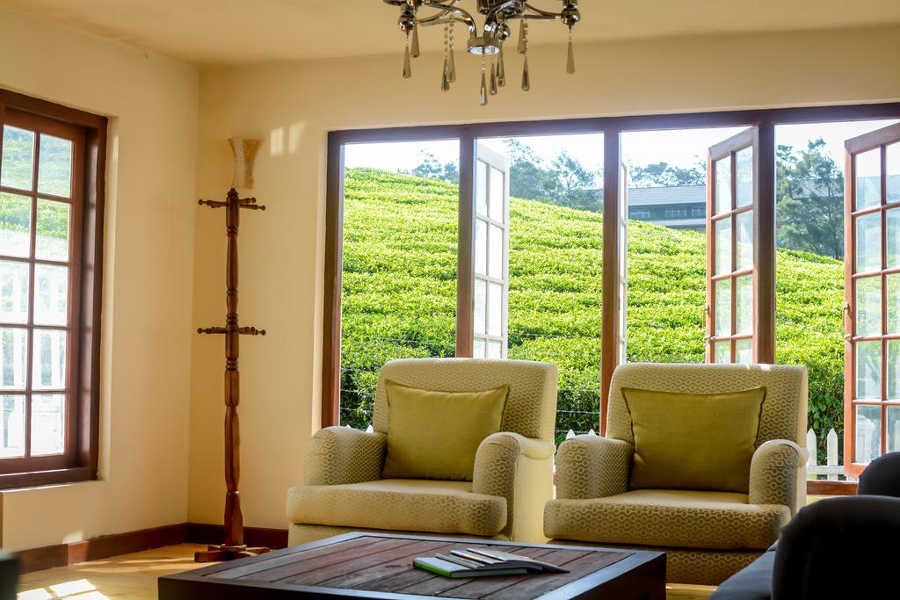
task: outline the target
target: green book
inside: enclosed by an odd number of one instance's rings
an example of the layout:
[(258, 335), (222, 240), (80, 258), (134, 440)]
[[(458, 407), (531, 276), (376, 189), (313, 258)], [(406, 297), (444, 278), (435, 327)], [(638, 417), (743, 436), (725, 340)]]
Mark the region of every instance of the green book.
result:
[(416, 557), (413, 562), (414, 567), (448, 578), (463, 578), (489, 576), (501, 576), (524, 575), (534, 573), (564, 573), (568, 571), (554, 565), (522, 556), (507, 553), (469, 548), (464, 551), (454, 550), (449, 554), (441, 554), (431, 557)]

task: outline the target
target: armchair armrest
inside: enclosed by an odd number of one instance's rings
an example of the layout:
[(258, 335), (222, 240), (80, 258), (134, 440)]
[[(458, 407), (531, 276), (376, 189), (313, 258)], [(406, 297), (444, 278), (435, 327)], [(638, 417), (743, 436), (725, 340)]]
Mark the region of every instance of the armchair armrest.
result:
[(386, 444), (386, 435), (377, 432), (371, 433), (344, 427), (333, 426), (321, 430), (314, 434), (309, 444), (305, 472), (305, 485), (334, 485), (375, 480), (381, 478)]
[(633, 446), (622, 440), (591, 435), (581, 435), (565, 441), (561, 444), (557, 453), (557, 499), (583, 499), (596, 498), (620, 494), (627, 491), (631, 463), (633, 455)]
[(507, 503), (507, 525), (503, 532), (515, 541), (544, 541), (542, 522), (543, 506), (552, 496), (552, 474), (553, 456), (555, 447), (552, 441), (529, 438), (510, 432), (501, 432), (490, 435), (482, 441), (476, 453), (472, 489), (473, 493), (506, 497)]
[(754, 504), (776, 504), (788, 506), (793, 514), (797, 512), (799, 493), (799, 471), (806, 463), (806, 450), (791, 440), (776, 439), (768, 441), (760, 445), (754, 453), (751, 460), (749, 494), (749, 503)]

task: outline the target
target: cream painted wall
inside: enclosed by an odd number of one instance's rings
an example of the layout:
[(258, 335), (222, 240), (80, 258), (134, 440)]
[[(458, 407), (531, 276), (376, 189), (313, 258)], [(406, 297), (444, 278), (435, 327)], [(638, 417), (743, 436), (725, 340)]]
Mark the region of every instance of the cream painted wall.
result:
[[(241, 317), (244, 323), (267, 328), (267, 337), (242, 340), (242, 493), (246, 525), (285, 528), (284, 505), (286, 488), (302, 480), (302, 455), (309, 436), (318, 428), (321, 360), (324, 180), (327, 130), (404, 125), (894, 101), (900, 100), (900, 27), (876, 29), (720, 37), (675, 38), (578, 47), (578, 74), (574, 79), (563, 74), (564, 48), (536, 48), (532, 56), (532, 91), (526, 94), (510, 88), (486, 107), (477, 106), (477, 60), (459, 56), (460, 77), (452, 93), (439, 93), (440, 56), (429, 55), (415, 61), (412, 81), (400, 80), (400, 45), (395, 56), (209, 70), (201, 74), (197, 185), (201, 196), (221, 197), (230, 182), (230, 154), (225, 139), (231, 136), (261, 137), (266, 140), (257, 162), (255, 194), (270, 210), (243, 216), (241, 234)], [(220, 522), (224, 493), (222, 455), (222, 340), (195, 336), (192, 351), (189, 520), (213, 523)], [(219, 323), (223, 317), (224, 236), (221, 216), (199, 208), (196, 221), (194, 327)], [(515, 73), (520, 60), (511, 59), (507, 71)]]
[(103, 299), (101, 441), (101, 481), (2, 492), (2, 547), (9, 549), (28, 548), (186, 521), (188, 492), (188, 437), (191, 324), (198, 77), (195, 68), (158, 55), (78, 33), (0, 6), (0, 87), (20, 92), (111, 117), (107, 171), (108, 177)]

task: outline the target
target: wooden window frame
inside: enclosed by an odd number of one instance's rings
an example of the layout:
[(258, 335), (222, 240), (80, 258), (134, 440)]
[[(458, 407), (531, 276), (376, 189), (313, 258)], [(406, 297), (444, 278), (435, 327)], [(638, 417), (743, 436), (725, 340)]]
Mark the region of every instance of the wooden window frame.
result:
[(343, 231), (343, 148), (344, 144), (458, 139), (460, 144), (459, 243), (457, 310), (457, 356), (471, 356), (472, 335), (474, 200), (475, 144), (478, 138), (600, 133), (604, 135), (603, 301), (601, 355), (601, 432), (605, 432), (609, 390), (612, 373), (624, 356), (624, 309), (623, 304), (625, 251), (624, 226), (624, 177), (621, 167), (621, 134), (630, 131), (665, 130), (723, 127), (756, 127), (759, 132), (759, 150), (756, 158), (758, 206), (755, 220), (757, 284), (756, 304), (757, 362), (773, 363), (775, 359), (775, 125), (894, 118), (900, 118), (900, 103), (871, 104), (607, 117), (452, 125), (432, 125), (375, 129), (336, 130), (329, 132), (326, 200), (325, 287), (321, 414), (323, 427), (339, 424), (340, 348), (340, 309)]
[[(105, 167), (107, 118), (0, 89), (0, 125), (41, 120), (40, 129), (52, 134), (52, 127), (78, 131), (80, 151), (73, 159), (73, 187), (71, 201), (69, 303), (67, 358), (66, 450), (63, 455), (49, 457), (13, 458), (0, 460), (0, 489), (26, 487), (97, 479), (99, 436), (100, 341), (105, 189)], [(32, 350), (28, 347), (27, 374), (30, 386)], [(34, 205), (32, 211), (32, 244), (36, 231)], [(26, 435), (30, 435), (30, 426), (26, 420)]]

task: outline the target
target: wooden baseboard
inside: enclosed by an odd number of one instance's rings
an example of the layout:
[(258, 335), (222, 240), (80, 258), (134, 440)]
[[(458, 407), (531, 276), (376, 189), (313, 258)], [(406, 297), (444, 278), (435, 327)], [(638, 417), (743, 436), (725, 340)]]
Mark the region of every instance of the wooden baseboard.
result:
[[(24, 573), (51, 568), (71, 565), (76, 563), (182, 543), (216, 544), (223, 542), (224, 528), (220, 525), (189, 523), (172, 525), (116, 534), (106, 535), (82, 541), (35, 548), (16, 552), (20, 565), (20, 572)], [(286, 529), (245, 527), (245, 543), (252, 546), (264, 546), (274, 549), (287, 547), (288, 534)]]

